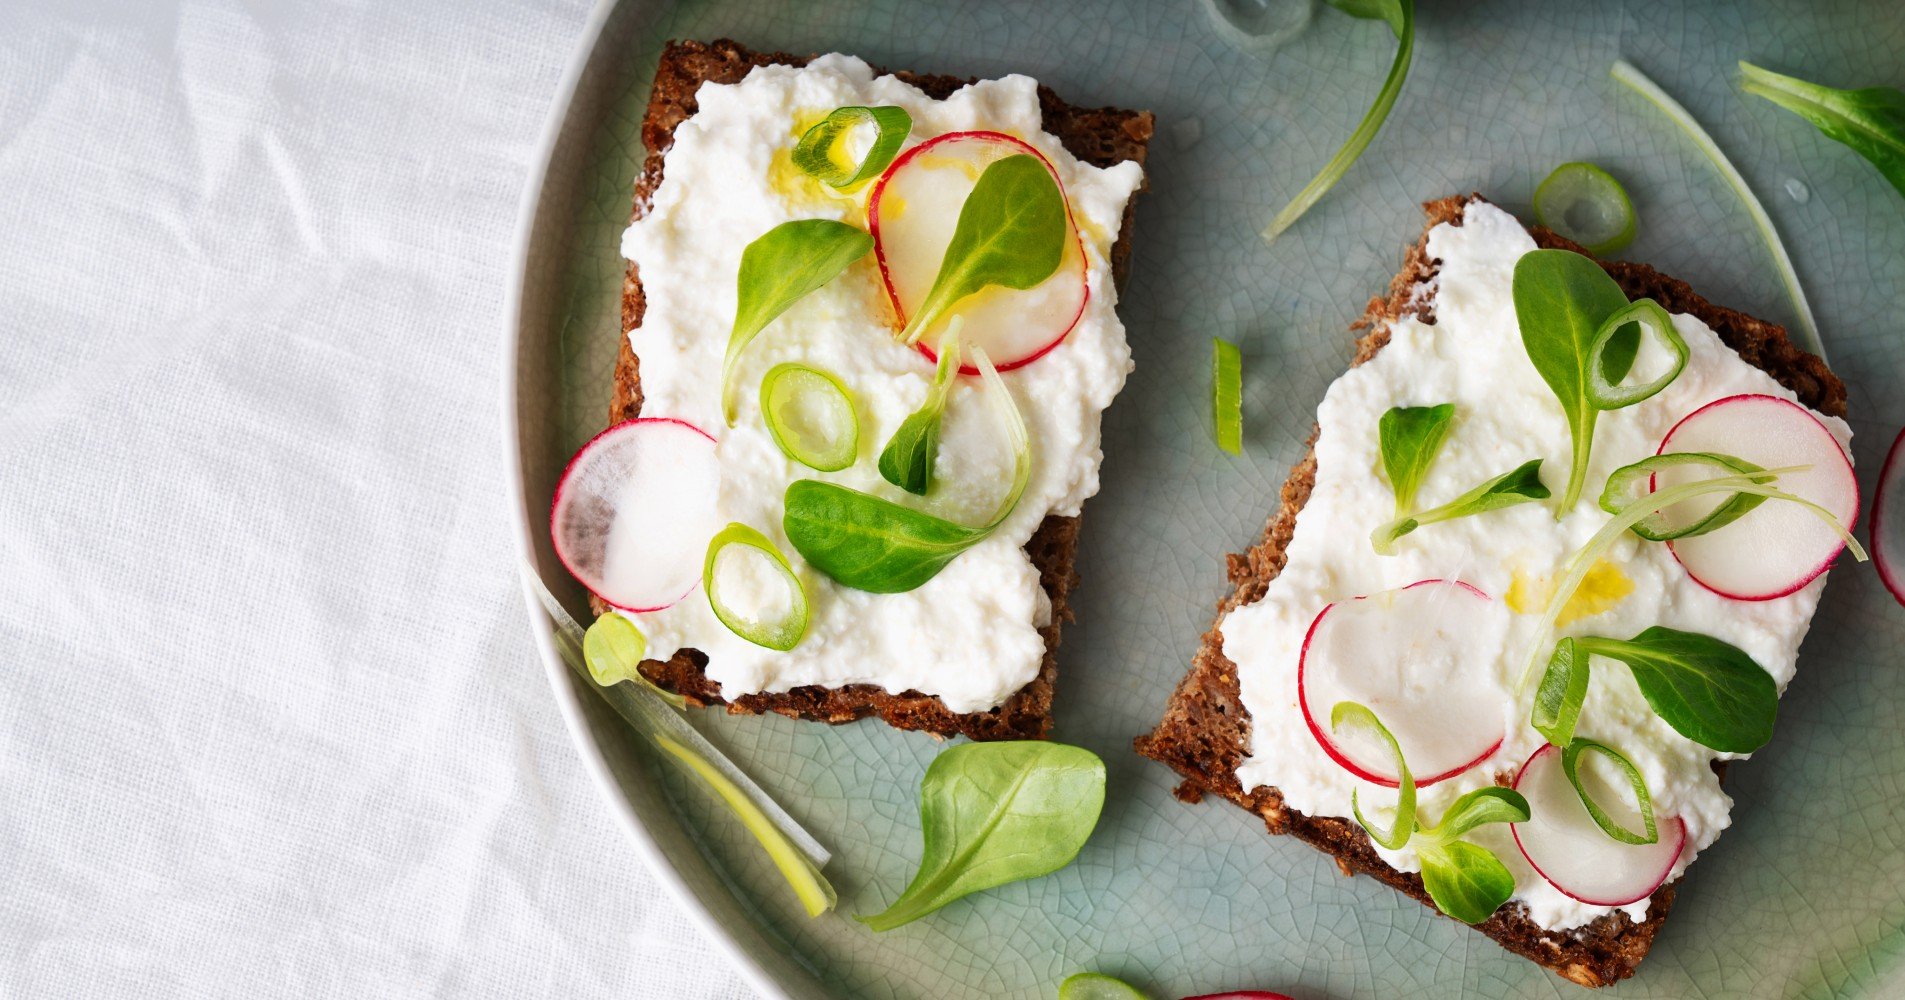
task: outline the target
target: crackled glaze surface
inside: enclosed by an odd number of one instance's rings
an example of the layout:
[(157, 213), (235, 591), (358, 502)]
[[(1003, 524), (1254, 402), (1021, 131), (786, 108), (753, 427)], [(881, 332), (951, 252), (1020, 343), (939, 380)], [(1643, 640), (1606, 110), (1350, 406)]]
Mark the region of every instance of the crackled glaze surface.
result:
[[(1388, 32), (1321, 7), (1298, 41), (1266, 58), (1234, 48), (1193, 3), (1110, 3), (1084, 17), (1070, 5), (901, 3), (783, 5), (754, 0), (669, 5), (628, 0), (611, 16), (557, 144), (526, 279), (516, 391), (529, 509), (544, 503), (563, 458), (601, 422), (616, 341), (620, 235), (640, 154), (639, 125), (656, 56), (666, 38), (731, 36), (760, 48), (852, 51), (873, 62), (925, 71), (1034, 75), (1077, 103), (1148, 107), (1160, 118), (1129, 285), (1121, 303), (1138, 367), (1107, 417), (1102, 493), (1086, 505), (1076, 612), (1061, 651), (1055, 737), (1096, 750), (1110, 766), (1104, 823), (1073, 867), (971, 898), (907, 927), (876, 936), (841, 914), (808, 922), (744, 833), (644, 752), (594, 700), (583, 704), (617, 788), (713, 921), (791, 997), (1050, 997), (1063, 975), (1087, 967), (1125, 976), (1166, 997), (1248, 985), (1316, 999), (1367, 995), (1580, 997), (1579, 990), (1368, 879), (1342, 880), (1328, 859), (1223, 803), (1186, 807), (1170, 798), (1171, 775), (1129, 751), (1129, 739), (1154, 723), (1222, 592), (1222, 555), (1253, 540), (1307, 435), (1317, 401), (1350, 357), (1345, 325), (1386, 283), (1419, 229), (1418, 200), (1477, 189), (1524, 216), (1535, 185), (1559, 161), (1592, 158), (1626, 182), (1641, 218), (1641, 238), (1628, 250), (1720, 302), (1781, 322), (1791, 318), (1748, 220), (1700, 156), (1649, 107), (1605, 77), (1607, 64), (1625, 54), (1698, 114), (1760, 192), (1789, 243), (1850, 396), (1860, 477), (1868, 488), (1905, 409), (1896, 295), (1905, 285), (1905, 204), (1865, 162), (1783, 111), (1739, 95), (1730, 78), (1737, 58), (1843, 85), (1896, 84), (1905, 23), (1884, 4), (1425, 4), (1414, 73), (1387, 129), (1342, 184), (1274, 247), (1255, 231), (1353, 128), (1390, 58)], [(1896, 664), (1905, 618), (1867, 569), (1833, 574), (1770, 746), (1728, 774), (1736, 824), (1692, 872), (1659, 942), (1621, 997), (1901, 996), (1905, 985), (1905, 673)], [(842, 728), (703, 714), (695, 720), (833, 848), (842, 914), (877, 911), (903, 887), (919, 848), (914, 792), (936, 743), (869, 723)], [(1210, 335), (1240, 339), (1246, 361), (1246, 454), (1233, 461), (1209, 443), (1206, 384)], [(538, 567), (553, 585), (564, 578), (547, 557)], [(641, 864), (634, 851), (601, 864)]]

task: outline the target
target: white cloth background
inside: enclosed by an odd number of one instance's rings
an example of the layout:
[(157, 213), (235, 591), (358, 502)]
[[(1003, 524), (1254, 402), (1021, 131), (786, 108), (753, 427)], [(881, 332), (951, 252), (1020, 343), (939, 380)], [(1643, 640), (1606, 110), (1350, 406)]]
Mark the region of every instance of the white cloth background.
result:
[(746, 993), (629, 850), (570, 747), (530, 644), (516, 585), (500, 465), (498, 333), (517, 203), (557, 81), (588, 16), (587, 2), (124, 2), (101, 6), (0, 2), (0, 997), (727, 997)]

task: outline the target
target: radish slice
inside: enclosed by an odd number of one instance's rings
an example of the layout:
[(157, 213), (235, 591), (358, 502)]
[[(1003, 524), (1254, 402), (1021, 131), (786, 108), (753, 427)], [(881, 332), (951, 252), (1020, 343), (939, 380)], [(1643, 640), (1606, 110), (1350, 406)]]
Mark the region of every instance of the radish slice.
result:
[(1905, 452), (1905, 430), (1901, 430), (1891, 447), (1881, 471), (1873, 502), (1873, 513), (1870, 528), (1873, 560), (1884, 586), (1901, 605), (1905, 605), (1905, 579), (1892, 569), (1892, 561), (1895, 556), (1905, 557), (1905, 532), (1901, 532), (1898, 522), (1899, 516), (1890, 501), (1896, 480), (1905, 477), (1905, 462), (1901, 462), (1901, 454)]
[(611, 427), (590, 440), (571, 459), (556, 487), (550, 520), (554, 549), (567, 570), (596, 596), (623, 611), (644, 612), (664, 609), (691, 593), (699, 581), (707, 542), (723, 524), (716, 511), (719, 479), (714, 438), (692, 424), (674, 418), (637, 418)]
[[(967, 131), (944, 134), (905, 151), (883, 174), (871, 192), (867, 212), (881, 275), (891, 304), (902, 326), (932, 288), (966, 198), (987, 165), (1006, 156), (1030, 153), (1052, 170), (1050, 162), (1032, 146), (1011, 135), (989, 131)], [(1089, 297), (1083, 243), (1073, 219), (1069, 240), (1057, 271), (1042, 284), (1023, 290), (994, 286), (970, 296), (923, 334), (917, 344), (928, 358), (937, 360), (936, 345), (955, 315), (962, 319), (962, 343), (983, 348), (1002, 372), (1030, 363), (1054, 348), (1076, 326)], [(966, 363), (960, 373), (977, 376), (979, 369)]]
[(1185, 1000), (1292, 1000), (1286, 995), (1267, 991), (1253, 990), (1244, 990), (1202, 995), (1194, 997), (1185, 998)]
[[(1677, 816), (1657, 820), (1658, 840), (1650, 845), (1628, 845), (1612, 839), (1596, 824), (1562, 769), (1560, 750), (1545, 744), (1527, 759), (1513, 785), (1528, 801), (1531, 813), (1529, 821), (1509, 825), (1520, 851), (1539, 875), (1568, 897), (1593, 906), (1624, 906), (1649, 897), (1668, 877), (1686, 842), (1685, 822)], [(1605, 781), (1594, 767), (1583, 766), (1578, 773), (1595, 797), (1624, 827), (1640, 828), (1639, 814), (1616, 784)]]
[[(1709, 452), (1737, 457), (1766, 469), (1808, 466), (1804, 471), (1784, 473), (1771, 485), (1822, 506), (1849, 529), (1859, 510), (1858, 488), (1849, 458), (1833, 434), (1807, 408), (1771, 395), (1748, 394), (1723, 398), (1698, 409), (1681, 420), (1664, 438), (1658, 452)], [(1816, 515), (1791, 501), (1768, 500), (1724, 528), (1666, 543), (1696, 583), (1734, 600), (1761, 601), (1786, 596), (1800, 589), (1822, 574), (1845, 546), (1842, 537)], [(1726, 499), (1726, 494), (1684, 502), (1663, 512), (1673, 524), (1704, 517)], [(1657, 491), (1712, 475), (1712, 470), (1691, 465), (1658, 471), (1651, 486)]]
[(1358, 731), (1331, 732), (1328, 723), (1333, 706), (1344, 700), (1368, 706), (1393, 734), (1420, 788), (1462, 773), (1491, 756), (1504, 740), (1501, 704), (1508, 696), (1494, 670), (1503, 654), (1508, 621), (1506, 609), (1483, 592), (1458, 581), (1426, 580), (1403, 588), (1329, 604), (1316, 617), (1305, 636), (1298, 667), (1298, 699), (1310, 732), (1331, 759), (1364, 780), (1395, 788), (1400, 780), (1386, 746), (1376, 736)]

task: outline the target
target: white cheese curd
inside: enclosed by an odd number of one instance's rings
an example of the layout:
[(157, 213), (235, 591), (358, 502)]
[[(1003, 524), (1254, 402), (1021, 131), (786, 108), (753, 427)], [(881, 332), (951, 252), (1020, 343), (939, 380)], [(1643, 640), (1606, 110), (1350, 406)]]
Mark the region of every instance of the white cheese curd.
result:
[[(1557, 522), (1553, 502), (1532, 503), (1423, 527), (1399, 540), (1397, 556), (1377, 556), (1369, 543), (1370, 531), (1394, 517), (1392, 493), (1380, 470), (1377, 421), (1390, 407), (1455, 403), (1456, 416), (1444, 448), (1417, 494), (1421, 507), (1441, 503), (1532, 458), (1544, 458), (1542, 477), (1558, 498), (1569, 468), (1570, 434), (1559, 404), (1524, 353), (1512, 299), (1513, 265), (1535, 245), (1516, 219), (1490, 204), (1469, 204), (1463, 225), (1440, 224), (1428, 235), (1428, 254), (1441, 262), (1438, 278), (1418, 294), (1433, 295), (1435, 325), (1408, 317), (1389, 325), (1391, 342), (1372, 359), (1334, 382), (1318, 411), (1316, 488), (1298, 518), (1286, 565), (1259, 601), (1230, 613), (1220, 626), (1225, 654), (1237, 664), (1242, 697), (1252, 719), (1250, 753), (1236, 771), (1243, 787), (1274, 786), (1291, 808), (1316, 816), (1350, 817), (1352, 792), (1360, 785), (1365, 804), (1393, 803), (1395, 792), (1362, 782), (1328, 757), (1305, 726), (1297, 699), (1298, 652), (1307, 627), (1327, 603), (1432, 578), (1461, 579), (1521, 611), (1510, 616), (1509, 639), (1491, 665), (1501, 691), (1516, 692), (1546, 597), (1541, 587), (1609, 518), (1592, 502), (1609, 472), (1652, 454), (1680, 417), (1715, 399), (1739, 393), (1795, 395), (1735, 355), (1695, 316), (1673, 317), (1691, 355), (1683, 373), (1658, 396), (1599, 418), (1584, 499)], [(1597, 613), (1564, 624), (1558, 634), (1628, 637), (1654, 624), (1715, 636), (1749, 653), (1784, 690), (1825, 581), (1823, 576), (1791, 596), (1763, 602), (1730, 601), (1695, 584), (1664, 546), (1629, 535), (1615, 544), (1606, 559), (1619, 573), (1602, 576)], [(1626, 752), (1642, 773), (1660, 817), (1682, 817), (1688, 837), (1673, 878), (1729, 824), (1730, 803), (1709, 764), (1721, 755), (1681, 737), (1648, 708), (1626, 666), (1597, 659), (1578, 732)], [(1481, 766), (1420, 791), (1424, 822), (1432, 821), (1460, 794), (1513, 775), (1543, 740), (1528, 724), (1528, 697), (1498, 700), (1506, 740)], [(1579, 903), (1550, 886), (1524, 861), (1504, 824), (1480, 828), (1470, 839), (1494, 851), (1516, 876), (1516, 895), (1539, 925), (1556, 930), (1578, 927), (1616, 909)], [(1413, 850), (1381, 854), (1400, 871), (1420, 869)], [(1844, 420), (1820, 416), (1843, 445), (1851, 438)], [(1648, 900), (1619, 908), (1642, 920)]]
[[(1143, 177), (1134, 162), (1103, 169), (1079, 162), (1043, 129), (1035, 81), (1021, 75), (973, 84), (940, 101), (891, 76), (877, 76), (859, 59), (834, 54), (801, 67), (759, 66), (737, 85), (703, 85), (698, 112), (679, 127), (648, 212), (625, 232), (621, 252), (638, 266), (647, 304), (642, 323), (628, 334), (640, 362), (644, 415), (682, 417), (718, 437), (720, 522), (741, 521), (765, 533), (784, 551), (807, 588), (811, 617), (806, 637), (789, 653), (764, 649), (734, 635), (715, 618), (699, 589), (669, 609), (634, 616), (655, 657), (692, 647), (708, 655), (706, 671), (727, 697), (811, 685), (866, 684), (939, 696), (954, 713), (990, 709), (1034, 679), (1042, 661), (1051, 606), (1022, 547), (1047, 514), (1073, 515), (1098, 488), (1101, 413), (1120, 390), (1132, 366), (1107, 258), (1126, 204)], [(906, 594), (872, 594), (840, 586), (802, 562), (782, 531), (783, 493), (798, 478), (831, 480), (977, 525), (989, 519), (1013, 478), (1011, 448), (977, 378), (961, 378), (949, 400), (932, 496), (922, 504), (879, 478), (876, 457), (901, 421), (925, 399), (934, 367), (920, 352), (897, 343), (872, 254), (783, 314), (748, 346), (737, 371), (738, 419), (728, 428), (721, 416), (719, 371), (736, 309), (736, 278), (743, 248), (780, 222), (827, 217), (863, 227), (866, 188), (842, 197), (802, 177), (786, 160), (802, 130), (838, 106), (903, 106), (914, 119), (907, 146), (953, 130), (987, 129), (1010, 133), (1036, 147), (1057, 170), (1086, 245), (1090, 302), (1063, 344), (1029, 365), (1002, 374), (1028, 424), (1034, 457), (1031, 480), (1018, 507), (993, 535), (956, 558), (930, 582)], [(783, 456), (770, 437), (759, 410), (759, 385), (770, 366), (799, 361), (835, 374), (856, 399), (860, 423), (858, 460), (845, 471), (820, 474)]]

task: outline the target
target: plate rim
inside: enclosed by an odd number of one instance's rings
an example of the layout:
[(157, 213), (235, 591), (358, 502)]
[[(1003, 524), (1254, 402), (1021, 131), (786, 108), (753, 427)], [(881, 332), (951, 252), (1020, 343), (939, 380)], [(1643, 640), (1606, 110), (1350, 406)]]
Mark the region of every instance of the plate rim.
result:
[(535, 576), (534, 533), (522, 464), (517, 362), (524, 339), (526, 287), (533, 243), (559, 140), (572, 115), (577, 92), (621, 0), (602, 0), (591, 9), (554, 91), (523, 182), (513, 229), (498, 349), (503, 354), (499, 389), (502, 396), (500, 438), (516, 560), (518, 587), (536, 652), (566, 732), (599, 798), (608, 808), (646, 868), (705, 939), (715, 943), (737, 973), (760, 995), (778, 1000), (794, 1000), (781, 983), (732, 936), (682, 876), (624, 793), (590, 730), (578, 693), (556, 648), (553, 625), (540, 603), (530, 577)]

